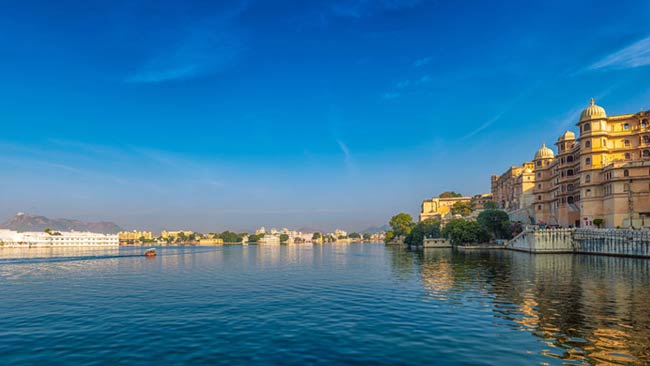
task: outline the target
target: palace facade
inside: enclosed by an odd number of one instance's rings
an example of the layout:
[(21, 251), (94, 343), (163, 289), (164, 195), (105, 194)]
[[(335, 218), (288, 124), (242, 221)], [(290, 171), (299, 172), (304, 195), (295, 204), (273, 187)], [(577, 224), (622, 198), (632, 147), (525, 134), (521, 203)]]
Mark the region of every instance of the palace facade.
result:
[(421, 207), (421, 212), (419, 216), (419, 221), (423, 221), (427, 219), (441, 219), (450, 213), (453, 205), (460, 202), (463, 203), (471, 203), (472, 199), (471, 197), (437, 197), (422, 201)]
[[(532, 163), (532, 202), (527, 201), (525, 194), (529, 181), (507, 172), (499, 178), (492, 177), (492, 187), (495, 200), (502, 208), (511, 211), (524, 208), (534, 213), (530, 222), (564, 226), (591, 226), (602, 221), (602, 227), (650, 227), (650, 110), (632, 114), (607, 116), (605, 109), (597, 105), (592, 98), (590, 105), (582, 111), (578, 122), (579, 136), (570, 131), (565, 132), (555, 143), (557, 154), (544, 144), (536, 153)], [(519, 176), (528, 177), (530, 173), (526, 171)], [(531, 167), (528, 162), (522, 167)]]

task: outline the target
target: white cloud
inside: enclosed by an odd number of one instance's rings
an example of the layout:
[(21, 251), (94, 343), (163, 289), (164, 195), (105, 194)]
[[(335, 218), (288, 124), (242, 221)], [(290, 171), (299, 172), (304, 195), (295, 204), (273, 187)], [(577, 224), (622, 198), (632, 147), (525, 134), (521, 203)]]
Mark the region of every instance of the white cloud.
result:
[(590, 70), (625, 69), (645, 66), (650, 65), (650, 36), (649, 36), (626, 47), (607, 56), (587, 68)]
[(432, 61), (432, 57), (424, 57), (426, 58), (422, 58), (415, 61), (414, 64), (415, 67), (420, 67), (430, 63)]

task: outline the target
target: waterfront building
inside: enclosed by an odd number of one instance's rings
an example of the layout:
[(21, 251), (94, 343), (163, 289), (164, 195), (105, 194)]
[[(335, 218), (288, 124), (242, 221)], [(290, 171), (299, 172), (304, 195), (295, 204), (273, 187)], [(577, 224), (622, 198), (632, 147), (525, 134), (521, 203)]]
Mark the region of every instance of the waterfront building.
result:
[(58, 232), (54, 231), (48, 232), (19, 232), (11, 230), (0, 230), (0, 246), (7, 247), (103, 247), (107, 247), (119, 246), (119, 239), (117, 234), (106, 234), (86, 232)]
[(224, 243), (223, 239), (222, 238), (210, 237), (203, 237), (198, 240), (198, 244), (201, 245), (223, 245)]
[(460, 202), (465, 203), (471, 204), (472, 198), (470, 197), (446, 197), (444, 198), (437, 197), (426, 200), (424, 200), (421, 205), (421, 212), (419, 215), (419, 222), (428, 219), (439, 219), (441, 220), (450, 213), (453, 205)]
[(547, 152), (536, 154), (535, 165), (535, 174), (540, 181), (536, 184), (535, 221), (563, 226), (592, 226), (597, 219), (603, 220), (603, 227), (650, 227), (650, 111), (642, 111), (638, 113), (608, 116), (604, 108), (595, 104), (592, 98), (590, 105), (582, 111), (578, 123), (579, 137), (569, 130), (558, 139), (556, 145), (558, 154), (553, 156)]
[(118, 238), (121, 243), (125, 243), (132, 244), (139, 241), (143, 239), (148, 241), (153, 240), (153, 236), (152, 232), (148, 231), (138, 231), (134, 230), (129, 232), (127, 231), (118, 233)]
[(534, 162), (524, 162), (521, 166), (511, 166), (507, 171), (500, 175), (492, 175), (491, 180), (491, 188), (493, 199), (500, 208), (508, 212), (512, 221), (528, 222), (533, 214), (532, 207), (534, 200), (533, 190), (535, 185), (534, 166)]
[(193, 231), (180, 230), (178, 231), (162, 231), (161, 234), (162, 239), (166, 239), (170, 238), (175, 240), (176, 239), (183, 234), (187, 239), (192, 233), (193, 235)]
[(486, 203), (489, 202), (493, 201), (493, 195), (490, 193), (486, 193), (484, 194), (479, 194), (472, 196), (471, 201), (470, 199), (471, 206), (473, 210), (483, 210)]
[(259, 243), (262, 244), (275, 244), (279, 245), (280, 244), (280, 240), (279, 236), (274, 235), (270, 234), (265, 234), (264, 237), (259, 240)]

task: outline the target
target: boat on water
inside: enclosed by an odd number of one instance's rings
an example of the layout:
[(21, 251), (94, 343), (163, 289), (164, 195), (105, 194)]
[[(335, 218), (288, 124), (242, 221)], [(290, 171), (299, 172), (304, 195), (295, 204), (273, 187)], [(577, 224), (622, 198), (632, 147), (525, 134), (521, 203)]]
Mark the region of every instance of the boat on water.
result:
[(149, 257), (154, 257), (158, 254), (157, 253), (155, 248), (149, 248), (144, 252), (144, 256)]

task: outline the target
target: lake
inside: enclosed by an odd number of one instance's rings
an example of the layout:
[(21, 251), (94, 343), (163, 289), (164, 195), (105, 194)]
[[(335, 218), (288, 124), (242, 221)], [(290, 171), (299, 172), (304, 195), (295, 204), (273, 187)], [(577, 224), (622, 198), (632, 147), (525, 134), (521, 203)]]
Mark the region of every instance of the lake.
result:
[(650, 259), (574, 255), (536, 255), (505, 251), (455, 251), (439, 248), (416, 253), (380, 244), (326, 244), (278, 246), (164, 247), (154, 259), (141, 257), (144, 248), (0, 250), (0, 365), (282, 365), (582, 365), (650, 365)]

